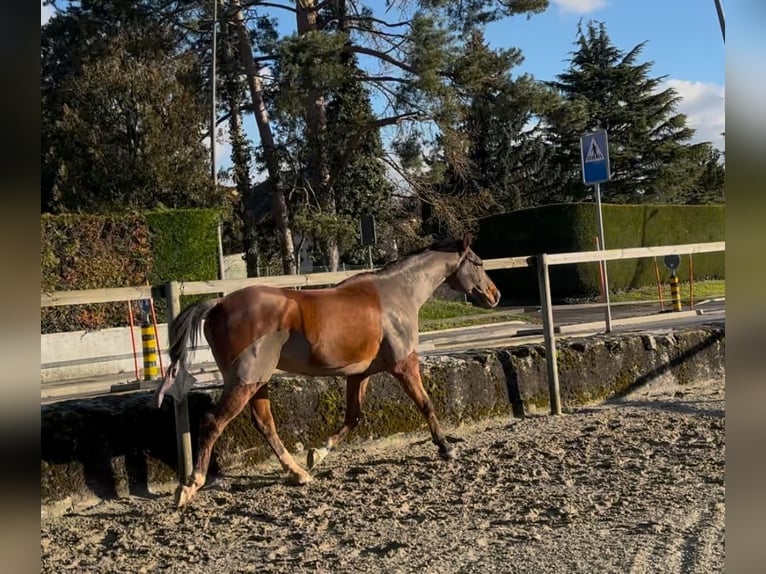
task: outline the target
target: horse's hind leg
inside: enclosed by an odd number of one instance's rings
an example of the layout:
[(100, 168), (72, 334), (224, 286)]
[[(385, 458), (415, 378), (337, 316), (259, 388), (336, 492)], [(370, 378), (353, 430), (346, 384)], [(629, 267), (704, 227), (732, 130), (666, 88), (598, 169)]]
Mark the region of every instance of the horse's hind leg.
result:
[(205, 414), (200, 424), (199, 451), (194, 472), (187, 480), (186, 484), (179, 485), (176, 494), (176, 504), (179, 508), (189, 502), (196, 492), (205, 484), (207, 472), (213, 447), (216, 441), (228, 423), (240, 413), (257, 390), (257, 386), (240, 384), (225, 388), (219, 401), (212, 411)]
[(324, 459), (331, 450), (344, 440), (348, 433), (358, 425), (365, 394), (369, 381), (369, 377), (358, 375), (347, 376), (346, 397), (346, 408), (344, 425), (336, 434), (330, 437), (324, 447), (316, 449), (312, 449), (308, 452), (307, 461), (308, 468), (312, 468)]
[(187, 503), (205, 482), (213, 446), (227, 424), (242, 411), (245, 406), (270, 377), (276, 367), (282, 347), (289, 336), (288, 331), (276, 331), (265, 335), (257, 340), (238, 355), (225, 372), (218, 361), (219, 367), (224, 375), (224, 391), (214, 410), (203, 417), (200, 432), (200, 447), (195, 471), (185, 485), (180, 485), (176, 493), (176, 504), (180, 507)]
[(417, 353), (412, 353), (405, 359), (396, 364), (393, 370), (393, 374), (399, 381), (404, 391), (415, 403), (427, 421), (433, 441), (437, 446), (441, 457), (447, 459), (454, 457), (454, 451), (447, 443), (436, 416), (433, 406), (427, 393), (422, 384)]
[(251, 414), (255, 426), (262, 434), (279, 460), (284, 470), (290, 472), (292, 481), (298, 484), (304, 484), (312, 480), (311, 475), (299, 466), (284, 446), (277, 432), (271, 411), (267, 388), (264, 384), (250, 401)]

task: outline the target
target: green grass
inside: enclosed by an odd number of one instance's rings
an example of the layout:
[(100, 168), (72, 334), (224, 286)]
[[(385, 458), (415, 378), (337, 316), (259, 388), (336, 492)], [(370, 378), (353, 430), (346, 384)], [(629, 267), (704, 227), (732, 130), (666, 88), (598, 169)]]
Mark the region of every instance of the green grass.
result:
[(419, 315), (419, 328), (421, 332), (432, 331), (509, 321), (515, 321), (535, 322), (530, 317), (506, 312), (501, 309), (486, 309), (458, 301), (451, 301), (433, 300), (426, 303), (421, 309)]
[[(610, 302), (628, 302), (655, 301), (659, 300), (659, 296), (657, 286), (647, 286), (623, 292), (610, 293)], [(714, 297), (720, 297), (725, 296), (725, 280), (706, 280), (693, 283), (693, 292), (694, 300), (697, 301)], [(685, 300), (689, 298), (689, 282), (679, 282), (679, 290), (681, 298)], [(661, 285), (663, 301), (669, 301), (671, 297), (670, 286), (666, 282)]]
[(419, 315), (419, 321), (430, 320), (444, 319), (492, 313), (490, 310), (477, 307), (468, 303), (456, 301), (432, 300), (427, 302), (420, 310)]

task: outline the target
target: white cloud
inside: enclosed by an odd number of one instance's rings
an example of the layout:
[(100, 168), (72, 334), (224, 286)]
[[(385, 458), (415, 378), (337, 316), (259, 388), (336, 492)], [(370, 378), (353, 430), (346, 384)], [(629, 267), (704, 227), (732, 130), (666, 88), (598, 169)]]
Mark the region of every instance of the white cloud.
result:
[(45, 24), (54, 14), (54, 9), (51, 5), (45, 6), (43, 4), (43, 0), (41, 0), (41, 26)]
[(675, 79), (670, 79), (665, 82), (661, 89), (672, 87), (682, 99), (679, 103), (677, 110), (688, 117), (688, 125), (696, 130), (693, 142), (710, 141), (717, 149), (725, 150), (725, 138), (721, 135), (725, 130), (725, 87), (717, 84)]
[(573, 12), (581, 14), (590, 13), (606, 6), (606, 0), (554, 0), (554, 2), (562, 11), (569, 12)]

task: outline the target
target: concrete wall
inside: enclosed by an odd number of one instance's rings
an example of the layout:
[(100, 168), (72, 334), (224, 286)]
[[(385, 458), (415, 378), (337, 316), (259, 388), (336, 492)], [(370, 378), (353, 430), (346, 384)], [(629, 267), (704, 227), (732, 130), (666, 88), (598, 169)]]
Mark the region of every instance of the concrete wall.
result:
[[(172, 398), (168, 398), (160, 410), (149, 407), (150, 393), (140, 392), (132, 394), (62, 402), (41, 406), (41, 502), (72, 501), (80, 497), (110, 497), (150, 491), (174, 482), (177, 459)], [(565, 411), (624, 392), (632, 387), (663, 379), (683, 383), (724, 375), (724, 328), (688, 329), (665, 335), (604, 335), (560, 341), (558, 346), (562, 402)], [(443, 356), (429, 356), (421, 361), (422, 376), (437, 413), (447, 429), (458, 423), (498, 415), (518, 416), (548, 410), (544, 348), (541, 344), (502, 349), (480, 350)], [(276, 424), (286, 448), (295, 452), (321, 445), (341, 424), (345, 407), (343, 379), (334, 378), (276, 377), (269, 385)], [(348, 440), (363, 440), (426, 427), (421, 415), (388, 373), (373, 376), (360, 425)], [(217, 444), (211, 474), (244, 463), (255, 463), (272, 456), (263, 438), (255, 431), (247, 415), (242, 414), (229, 425)], [(196, 450), (199, 420), (219, 396), (219, 390), (196, 390), (189, 395), (193, 445)], [(296, 456), (305, 464), (305, 454)]]
[[(79, 331), (64, 333), (41, 334), (41, 383), (47, 383), (119, 374), (123, 374), (126, 381), (136, 380), (130, 327), (104, 329), (96, 331)], [(169, 357), (167, 353), (168, 341), (167, 324), (158, 324), (159, 346), (164, 366), (169, 364)], [(133, 332), (140, 378), (143, 379), (143, 359), (140, 327), (134, 327)], [(203, 339), (201, 345), (194, 353), (195, 362), (213, 362), (213, 357)]]

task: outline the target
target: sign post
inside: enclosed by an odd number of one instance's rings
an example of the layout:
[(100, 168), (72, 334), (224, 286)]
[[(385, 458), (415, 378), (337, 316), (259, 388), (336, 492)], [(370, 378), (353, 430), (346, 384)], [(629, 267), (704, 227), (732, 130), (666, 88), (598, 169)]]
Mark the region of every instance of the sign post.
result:
[[(600, 250), (606, 250), (604, 236), (600, 189), (600, 183), (610, 181), (610, 171), (607, 130), (599, 130), (591, 133), (583, 134), (580, 139), (582, 171), (585, 185), (595, 185), (597, 201), (597, 210), (599, 230)], [(599, 264), (601, 265), (604, 283), (604, 294), (606, 306), (606, 332), (612, 332), (607, 270), (605, 261), (601, 260)]]
[(373, 270), (372, 247), (376, 242), (375, 220), (373, 215), (368, 214), (363, 216), (360, 221), (360, 226), (361, 244), (368, 247), (369, 268)]
[(669, 283), (670, 282), (672, 306), (673, 311), (682, 311), (679, 286), (679, 280), (676, 271), (680, 264), (680, 257), (676, 254), (669, 254), (664, 257), (664, 262), (667, 268), (671, 270), (671, 277)]

